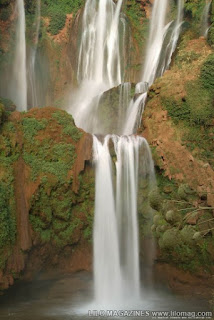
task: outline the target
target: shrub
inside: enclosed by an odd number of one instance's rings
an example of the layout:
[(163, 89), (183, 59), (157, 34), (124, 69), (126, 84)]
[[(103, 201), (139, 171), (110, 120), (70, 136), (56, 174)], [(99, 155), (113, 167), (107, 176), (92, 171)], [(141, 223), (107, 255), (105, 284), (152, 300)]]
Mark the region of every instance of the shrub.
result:
[(213, 93), (214, 91), (214, 54), (211, 54), (206, 60), (203, 65), (201, 69), (201, 73), (200, 77), (203, 85), (204, 87), (210, 90), (212, 90)]
[(212, 47), (214, 44), (214, 22), (213, 22), (210, 27), (208, 33), (208, 42)]
[(7, 21), (9, 18), (11, 14), (12, 13), (11, 8), (10, 6), (6, 7), (5, 7), (1, 9), (0, 18), (0, 20), (5, 21)]
[(55, 0), (44, 0), (44, 2), (42, 2), (42, 16), (45, 16), (50, 18), (50, 20), (49, 31), (54, 35), (58, 34), (60, 30), (64, 27), (66, 19), (66, 14), (71, 13), (77, 14), (76, 13), (78, 9), (80, 9), (84, 2), (83, 0), (71, 0), (73, 1), (67, 0), (59, 0), (61, 1)]
[(202, 15), (206, 1), (204, 0), (185, 0), (184, 6), (185, 8), (186, 13), (190, 15), (193, 18), (199, 21), (201, 20)]

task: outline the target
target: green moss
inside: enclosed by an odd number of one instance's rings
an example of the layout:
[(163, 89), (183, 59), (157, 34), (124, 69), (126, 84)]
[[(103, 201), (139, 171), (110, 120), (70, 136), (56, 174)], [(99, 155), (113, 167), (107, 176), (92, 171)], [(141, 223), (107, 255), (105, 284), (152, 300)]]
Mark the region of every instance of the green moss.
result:
[(213, 22), (210, 27), (208, 33), (208, 42), (212, 47), (214, 44), (214, 22)]
[[(202, 79), (194, 81), (190, 81), (185, 84), (186, 96), (182, 100), (180, 99), (176, 100), (170, 97), (163, 96), (161, 99), (162, 104), (168, 112), (168, 115), (172, 118), (173, 122), (181, 128), (183, 135), (182, 139), (184, 144), (192, 151), (197, 150), (196, 154), (199, 158), (209, 162), (213, 166), (213, 158), (212, 156), (214, 148), (213, 139), (214, 130), (212, 123), (214, 116), (213, 94), (213, 90), (204, 87)], [(210, 60), (208, 60), (209, 62), (206, 66), (205, 71), (203, 75), (204, 79), (208, 76), (207, 87), (211, 88), (212, 84), (212, 78), (210, 75), (212, 72), (212, 66), (210, 69), (210, 73), (209, 75), (208, 67)]]
[(0, 20), (5, 21), (6, 21), (11, 17), (9, 16), (13, 13), (12, 12), (11, 6), (7, 6), (2, 8), (1, 7), (0, 14)]
[(202, 83), (204, 87), (212, 92), (212, 93), (214, 97), (214, 54), (210, 54), (212, 55), (209, 55), (205, 62), (203, 64), (201, 70), (200, 78)]
[(13, 162), (10, 158), (9, 160), (4, 156), (0, 156), (0, 170), (1, 174), (0, 191), (0, 231), (1, 229), (0, 236), (0, 249), (8, 245), (12, 245), (15, 243), (16, 235), (16, 217), (15, 210), (14, 187), (13, 166)]
[(67, 135), (71, 136), (72, 139), (77, 142), (82, 136), (83, 133), (75, 126), (74, 122), (73, 117), (65, 112), (65, 111), (60, 110), (55, 112), (52, 115), (55, 120), (57, 120), (58, 123), (63, 126), (63, 133)]
[(71, 0), (73, 1), (67, 0), (59, 0), (61, 1), (53, 0), (46, 0), (42, 1), (42, 15), (46, 17), (50, 18), (50, 22), (48, 30), (50, 32), (54, 35), (58, 34), (60, 30), (64, 27), (66, 19), (66, 14), (71, 13), (76, 14), (76, 13), (81, 7), (84, 3), (83, 0)]
[(185, 0), (184, 6), (185, 10), (185, 14), (190, 17), (191, 17), (193, 22), (195, 23), (199, 23), (201, 22), (201, 18), (203, 13), (204, 7), (206, 3), (206, 0)]
[(45, 129), (45, 126), (46, 128), (48, 122), (46, 119), (38, 120), (34, 118), (28, 117), (27, 117), (23, 119), (22, 122), (24, 134), (25, 139), (32, 141), (32, 140), (38, 132), (39, 131)]
[(162, 199), (159, 193), (158, 189), (153, 189), (149, 194), (149, 200), (151, 207), (155, 210), (159, 211), (161, 209), (162, 203)]
[(26, 163), (27, 164), (31, 167), (32, 171), (32, 180), (34, 180), (35, 181), (38, 176), (43, 173), (49, 173), (55, 176), (56, 176), (59, 181), (65, 181), (69, 170), (72, 166), (74, 159), (71, 159), (71, 161), (69, 165), (67, 160), (66, 158), (66, 163), (63, 161), (59, 159), (58, 161), (51, 161), (53, 160), (48, 161), (31, 153), (24, 152), (26, 153), (23, 154), (23, 158)]
[(146, 17), (144, 12), (143, 11), (144, 15), (142, 15), (142, 9), (140, 1), (130, 0), (126, 2), (126, 5), (125, 12), (129, 20), (130, 24), (132, 28), (132, 33), (138, 44), (141, 48), (144, 44), (144, 40), (145, 40), (148, 33), (149, 25), (149, 21)]
[(0, 125), (3, 123), (5, 112), (4, 106), (0, 103)]
[(189, 121), (190, 117), (190, 109), (187, 103), (181, 103), (180, 101), (176, 101), (174, 98), (170, 97), (162, 97), (161, 100), (162, 103), (168, 112), (168, 114), (173, 120), (176, 124), (181, 120), (185, 120)]
[[(67, 128), (73, 128), (74, 137), (72, 136), (73, 140), (77, 141), (82, 136), (78, 129), (74, 125), (72, 117), (65, 112), (61, 111), (53, 113), (53, 119), (48, 120), (44, 119), (38, 120), (32, 117), (25, 117), (22, 121), (25, 141), (23, 153), (23, 159), (31, 168), (31, 174), (32, 180), (36, 180), (40, 175), (49, 174), (53, 175), (61, 182), (66, 180), (69, 170), (71, 170), (76, 158), (76, 151), (75, 146), (71, 143), (59, 142), (52, 139), (48, 133), (51, 134), (54, 127), (57, 121), (62, 127), (61, 131)], [(47, 134), (44, 135), (43, 139), (37, 139), (37, 136), (41, 130), (44, 130), (47, 129)], [(58, 136), (62, 141), (66, 141), (59, 132)]]
[(0, 97), (0, 104), (2, 104), (4, 106), (5, 110), (10, 111), (14, 111), (16, 107), (15, 106), (13, 102), (9, 99), (4, 98)]
[(186, 86), (187, 94), (186, 98), (186, 102), (189, 107), (190, 111), (190, 122), (200, 125), (204, 126), (209, 125), (211, 121), (214, 116), (213, 100), (212, 93), (202, 87), (199, 81), (195, 80), (197, 81), (193, 81), (187, 82)]

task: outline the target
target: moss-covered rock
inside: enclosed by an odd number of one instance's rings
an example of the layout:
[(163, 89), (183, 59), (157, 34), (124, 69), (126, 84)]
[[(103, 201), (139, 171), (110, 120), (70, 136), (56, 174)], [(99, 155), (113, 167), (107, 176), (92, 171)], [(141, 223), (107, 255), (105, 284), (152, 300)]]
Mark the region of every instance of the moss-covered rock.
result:
[(181, 215), (177, 212), (173, 210), (168, 210), (170, 211), (167, 211), (165, 215), (166, 221), (172, 224), (173, 225), (175, 225), (181, 223), (182, 219)]
[(181, 184), (178, 189), (178, 195), (181, 200), (188, 200), (191, 196), (195, 194), (194, 190), (191, 189), (188, 184)]
[[(19, 236), (26, 232), (20, 223), (20, 218), (28, 222), (25, 227), (29, 229), (30, 240), (34, 247), (40, 248), (51, 245), (55, 259), (59, 260), (64, 248), (79, 244), (80, 241), (91, 242), (92, 238), (92, 228), (94, 205), (94, 174), (89, 162), (85, 163), (86, 160), (90, 160), (88, 148), (85, 141), (86, 133), (75, 127), (72, 117), (62, 110), (50, 107), (41, 109), (35, 109), (23, 114), (16, 112), (6, 117), (0, 128), (1, 132), (0, 139), (0, 213), (0, 227), (2, 231), (0, 238), (0, 269), (5, 277), (9, 275), (13, 277), (13, 272), (7, 264), (8, 259), (14, 259), (14, 246), (21, 249), (20, 259), (24, 259), (22, 255), (31, 253), (31, 244), (27, 245), (25, 236)], [(20, 273), (25, 266), (23, 262), (18, 264), (16, 275)], [(19, 241), (21, 237), (24, 241), (24, 245)]]
[(184, 243), (189, 245), (193, 245), (193, 243), (195, 232), (195, 228), (191, 226), (184, 226), (184, 227), (181, 231), (181, 236)]
[(162, 203), (162, 199), (157, 188), (153, 189), (149, 194), (149, 200), (151, 207), (155, 210), (159, 211), (161, 209)]
[(172, 249), (179, 245), (181, 242), (182, 241), (181, 238), (179, 231), (177, 228), (173, 228), (165, 231), (162, 237), (159, 241), (160, 246), (162, 250)]

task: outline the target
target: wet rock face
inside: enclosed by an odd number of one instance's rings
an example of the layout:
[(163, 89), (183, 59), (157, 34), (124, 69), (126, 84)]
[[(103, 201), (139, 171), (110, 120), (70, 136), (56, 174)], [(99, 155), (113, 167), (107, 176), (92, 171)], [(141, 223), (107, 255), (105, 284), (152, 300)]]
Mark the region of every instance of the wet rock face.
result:
[[(1, 162), (0, 166), (1, 186), (0, 191), (5, 197), (1, 197), (0, 208), (4, 213), (0, 220), (0, 225), (5, 231), (0, 237), (0, 289), (5, 289), (13, 283), (14, 279), (19, 278), (22, 271), (25, 270), (26, 277), (30, 278), (39, 270), (54, 268), (60, 270), (72, 271), (85, 269), (89, 270), (91, 265), (91, 245), (94, 198), (94, 173), (91, 166), (92, 150), (92, 136), (75, 127), (72, 117), (64, 111), (50, 107), (41, 109), (33, 109), (27, 113), (22, 114), (15, 112), (5, 118), (1, 125), (0, 152)], [(84, 256), (89, 258), (84, 260)]]

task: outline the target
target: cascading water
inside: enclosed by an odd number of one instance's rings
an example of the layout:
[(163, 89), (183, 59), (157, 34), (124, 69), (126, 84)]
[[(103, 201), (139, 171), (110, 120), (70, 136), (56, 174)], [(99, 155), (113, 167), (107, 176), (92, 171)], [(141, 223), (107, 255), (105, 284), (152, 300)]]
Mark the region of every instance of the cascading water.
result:
[(164, 40), (169, 24), (165, 27), (166, 15), (168, 6), (168, 0), (162, 0), (160, 1), (155, 1), (154, 4), (150, 25), (150, 29), (149, 38), (148, 42), (146, 55), (141, 82), (147, 82), (150, 86), (154, 82), (156, 75), (160, 57), (163, 44)]
[[(69, 111), (71, 112), (77, 125), (89, 132), (93, 133), (97, 132), (96, 124), (97, 122), (96, 116), (97, 110), (97, 97), (100, 96), (105, 91), (123, 82), (123, 72), (121, 66), (121, 58), (123, 50), (120, 39), (124, 36), (119, 34), (119, 26), (122, 25), (122, 29), (124, 32), (124, 21), (120, 15), (123, 0), (119, 0), (116, 5), (112, 0), (100, 0), (98, 4), (96, 0), (87, 0), (83, 14), (82, 33), (80, 48), (78, 62), (78, 70), (77, 75), (80, 87)], [(93, 121), (87, 121), (90, 117)]]
[(103, 144), (94, 136), (94, 160), (96, 164), (96, 185), (94, 231), (94, 271), (95, 293), (95, 300), (101, 304), (112, 302), (121, 297), (122, 291), (121, 282), (122, 274), (121, 276), (120, 263), (119, 242), (117, 229), (114, 194), (112, 178), (112, 167), (111, 158), (108, 147), (110, 136), (106, 136), (105, 140)]
[[(96, 194), (95, 211), (94, 234), (94, 265), (95, 295), (96, 303), (103, 307), (110, 307), (122, 305), (124, 301), (131, 300), (136, 302), (140, 296), (139, 246), (137, 200), (138, 190), (139, 158), (141, 161), (140, 165), (141, 167), (142, 179), (154, 180), (154, 168), (150, 150), (148, 144), (145, 139), (137, 136), (125, 136), (107, 135), (102, 143), (94, 135), (94, 160), (96, 167)], [(113, 168), (114, 164), (111, 157), (109, 149), (109, 144), (114, 141), (111, 147), (116, 156), (115, 170), (116, 172), (116, 184), (113, 183)], [(141, 151), (143, 158), (138, 157)], [(130, 292), (132, 292), (132, 297), (130, 300)]]
[(178, 9), (177, 18), (174, 24), (170, 39), (164, 50), (163, 59), (163, 61), (160, 61), (158, 69), (159, 69), (159, 71), (158, 76), (162, 76), (166, 69), (167, 70), (169, 68), (172, 58), (172, 56), (177, 46), (177, 43), (180, 35), (181, 27), (183, 23), (183, 14), (184, 4), (184, 0), (179, 0), (178, 3)]
[[(94, 159), (96, 171), (96, 184), (94, 234), (94, 277), (96, 305), (104, 307), (124, 305), (124, 301), (128, 301), (131, 292), (134, 301), (140, 297), (140, 283), (138, 229), (138, 188), (139, 178), (154, 181), (154, 167), (149, 146), (144, 138), (131, 136), (136, 129), (137, 119), (140, 119), (146, 101), (148, 88), (154, 81), (158, 74), (160, 65), (162, 68), (161, 74), (167, 68), (179, 37), (183, 8), (183, 0), (179, 0), (177, 21), (166, 24), (166, 17), (168, 6), (168, 0), (155, 0), (150, 25), (150, 33), (145, 63), (141, 81), (136, 87), (136, 97), (128, 104), (131, 88), (130, 84), (125, 83), (120, 85), (120, 97), (118, 115), (121, 119), (118, 120), (118, 133), (124, 136), (108, 135), (104, 137), (102, 143), (95, 135), (93, 139)], [(92, 133), (102, 134), (104, 131), (97, 115), (103, 92), (123, 82), (123, 75), (120, 43), (124, 43), (124, 34), (120, 42), (119, 27), (122, 22), (121, 30), (125, 31), (124, 21), (120, 15), (122, 0), (117, 1), (116, 5), (110, 0), (102, 0), (98, 2), (94, 0), (87, 0), (83, 16), (82, 35), (78, 63), (78, 79), (80, 87), (70, 110), (78, 126)], [(168, 31), (171, 26), (173, 27), (169, 41), (166, 45), (167, 50), (163, 51), (163, 45)], [(161, 53), (168, 56), (163, 58), (164, 68), (162, 66)], [(110, 127), (108, 133), (112, 133)]]
[(16, 35), (15, 50), (15, 54), (13, 67), (12, 78), (10, 88), (11, 88), (10, 93), (10, 97), (16, 105), (19, 111), (27, 111), (27, 90), (26, 67), (26, 51), (25, 28), (25, 17), (24, 0), (17, 0), (16, 4), (17, 16), (18, 16), (17, 21)]
[(30, 103), (28, 104), (32, 107), (35, 107), (39, 105), (38, 92), (36, 80), (36, 72), (35, 68), (37, 51), (38, 44), (39, 38), (39, 33), (41, 21), (41, 0), (37, 0), (37, 4), (35, 18), (35, 34), (33, 46), (31, 49), (31, 52), (29, 60), (29, 68), (28, 72), (29, 80), (29, 86), (28, 90)]
[(202, 27), (201, 34), (206, 38), (208, 33), (209, 27), (209, 14), (212, 1), (206, 1), (206, 3), (203, 11), (202, 20)]
[(150, 27), (149, 40), (147, 46), (146, 56), (141, 81), (136, 86), (135, 92), (139, 95), (130, 101), (130, 104), (127, 113), (125, 124), (123, 130), (123, 134), (132, 134), (136, 127), (137, 119), (140, 119), (144, 108), (147, 97), (147, 90), (153, 83), (157, 76), (162, 76), (165, 71), (169, 66), (171, 61), (172, 55), (176, 48), (181, 29), (183, 13), (184, 1), (182, 0), (178, 0), (177, 18), (174, 24), (169, 41), (164, 45), (164, 41), (169, 30), (173, 23), (172, 21), (166, 24), (166, 17), (168, 6), (168, 0), (163, 0), (161, 1), (155, 0), (150, 23)]

